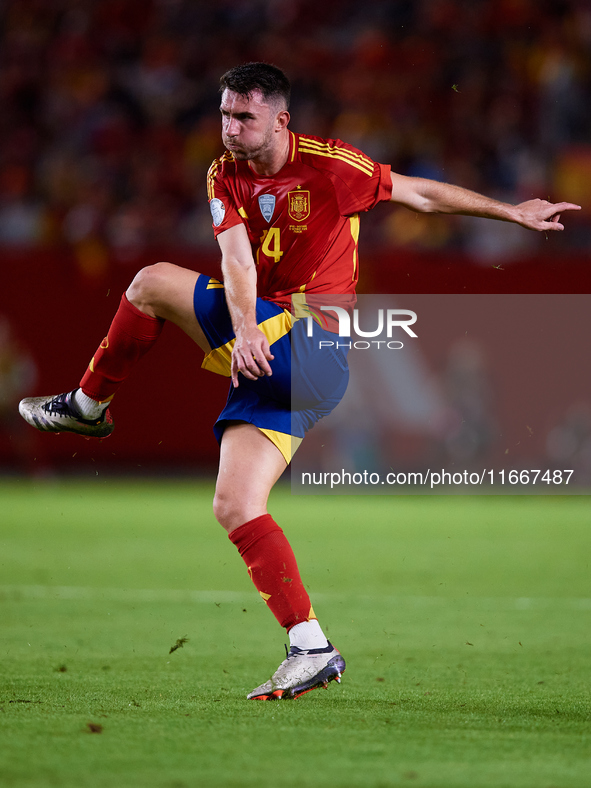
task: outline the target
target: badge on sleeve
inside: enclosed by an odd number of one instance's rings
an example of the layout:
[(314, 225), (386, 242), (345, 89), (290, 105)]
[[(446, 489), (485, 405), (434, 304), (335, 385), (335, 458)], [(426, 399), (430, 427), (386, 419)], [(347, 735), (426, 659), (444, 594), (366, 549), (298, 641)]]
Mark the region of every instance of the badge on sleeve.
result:
[(271, 220), (274, 212), (276, 201), (276, 196), (269, 194), (263, 194), (258, 197), (258, 201), (263, 218), (269, 223)]
[(216, 227), (220, 226), (224, 219), (225, 213), (225, 207), (222, 201), (217, 198), (213, 198), (210, 202), (210, 208), (213, 220), (214, 226)]

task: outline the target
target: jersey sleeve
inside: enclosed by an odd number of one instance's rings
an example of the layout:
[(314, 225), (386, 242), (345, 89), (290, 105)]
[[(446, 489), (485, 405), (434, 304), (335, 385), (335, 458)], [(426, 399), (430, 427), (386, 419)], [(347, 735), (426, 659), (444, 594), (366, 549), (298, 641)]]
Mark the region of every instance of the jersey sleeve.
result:
[(331, 164), (330, 174), (335, 190), (336, 196), (341, 214), (346, 216), (370, 210), (380, 202), (390, 200), (392, 189), (390, 165), (385, 165), (377, 163), (357, 149), (339, 140), (330, 140), (328, 150)]
[(208, 172), (207, 179), (208, 198), (212, 217), (212, 224), (215, 238), (225, 230), (244, 222), (239, 213), (234, 200), (224, 180), (223, 157), (220, 159), (216, 159), (212, 164)]

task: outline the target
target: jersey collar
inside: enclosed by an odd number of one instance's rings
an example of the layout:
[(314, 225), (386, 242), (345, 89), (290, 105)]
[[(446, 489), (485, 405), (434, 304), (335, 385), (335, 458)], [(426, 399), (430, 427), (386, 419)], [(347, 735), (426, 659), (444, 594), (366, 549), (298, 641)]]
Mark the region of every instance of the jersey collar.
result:
[(285, 169), (295, 162), (297, 154), (297, 143), (296, 134), (289, 130), (288, 131), (289, 136), (288, 139), (289, 144), (287, 160), (283, 166), (278, 172), (271, 176), (266, 176), (258, 175), (253, 169), (250, 161), (246, 162), (245, 170), (253, 180), (271, 180), (281, 175)]

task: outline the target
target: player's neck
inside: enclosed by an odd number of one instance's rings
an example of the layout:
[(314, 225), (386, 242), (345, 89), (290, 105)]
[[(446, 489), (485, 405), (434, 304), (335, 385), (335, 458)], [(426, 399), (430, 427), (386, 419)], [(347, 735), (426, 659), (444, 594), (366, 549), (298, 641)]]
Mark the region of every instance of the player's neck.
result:
[(289, 135), (287, 128), (275, 146), (265, 152), (263, 156), (250, 160), (250, 166), (257, 175), (264, 177), (270, 177), (276, 174), (283, 168), (289, 157), (290, 142)]

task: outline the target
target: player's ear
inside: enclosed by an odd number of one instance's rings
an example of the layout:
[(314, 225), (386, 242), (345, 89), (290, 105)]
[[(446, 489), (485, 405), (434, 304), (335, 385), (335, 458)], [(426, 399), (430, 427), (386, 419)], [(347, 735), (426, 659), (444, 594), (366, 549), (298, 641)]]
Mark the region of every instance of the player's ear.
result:
[(290, 119), (290, 113), (286, 110), (282, 110), (276, 115), (275, 128), (275, 132), (279, 132), (287, 127)]

